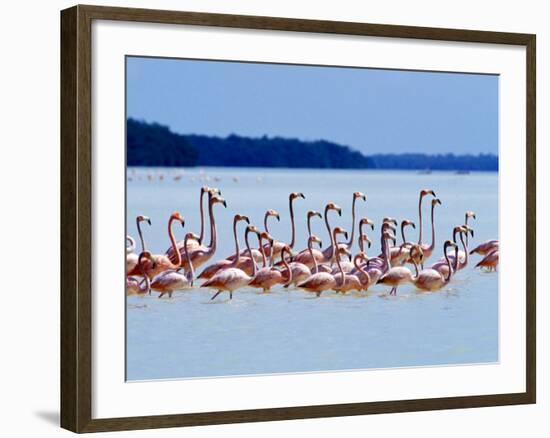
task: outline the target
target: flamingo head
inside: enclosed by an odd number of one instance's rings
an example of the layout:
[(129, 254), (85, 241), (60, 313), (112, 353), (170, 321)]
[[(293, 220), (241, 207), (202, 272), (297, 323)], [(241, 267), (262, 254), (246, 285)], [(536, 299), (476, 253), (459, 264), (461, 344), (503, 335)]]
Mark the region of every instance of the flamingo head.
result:
[(392, 222), (383, 222), (381, 229), (382, 229), (382, 232), (389, 230), (391, 230), (394, 234), (396, 230), (396, 228)]
[(291, 192), (289, 196), (289, 200), (291, 201), (297, 198), (300, 198), (305, 199), (305, 195), (303, 193), (299, 192)]
[(234, 217), (234, 221), (235, 223), (240, 221), (244, 221), (248, 224), (250, 224), (250, 221), (248, 217), (244, 215), (236, 214)]
[(222, 198), (218, 196), (212, 196), (211, 201), (210, 201), (212, 205), (215, 205), (217, 203), (221, 204), (226, 208), (227, 208), (227, 204), (225, 200), (225, 199)]
[(265, 232), (260, 232), (259, 235), (260, 239), (268, 241), (270, 245), (272, 245), (274, 240), (272, 236), (267, 232), (263, 231)]
[(322, 242), (317, 236), (312, 234), (308, 240), (312, 246), (313, 243), (317, 243), (321, 249), (322, 247)]
[(422, 189), (420, 192), (420, 198), (422, 199), (423, 197), (427, 195), (431, 195), (435, 197), (436, 195), (434, 191), (430, 189)]
[(354, 192), (353, 196), (354, 200), (359, 198), (365, 201), (367, 200), (366, 195), (361, 192)]
[(386, 231), (383, 232), (383, 238), (386, 240), (392, 240), (395, 246), (396, 241), (396, 239), (395, 235), (391, 232), (386, 230)]
[(249, 232), (257, 233), (255, 234), (260, 235), (260, 232), (256, 226), (249, 224), (246, 229), (246, 233), (251, 233)]
[(469, 232), (470, 234), (473, 239), (474, 235), (474, 230), (470, 227), (467, 225), (463, 225), (463, 226), (459, 228), (461, 228), (461, 232), (465, 233), (467, 235)]
[(316, 216), (322, 219), (322, 214), (316, 211), (310, 210), (307, 214), (308, 219), (312, 217)]
[(449, 240), (446, 240), (444, 243), (444, 253), (446, 253), (448, 248), (451, 247), (455, 248), (455, 251), (458, 250), (458, 245), (453, 242)]
[(221, 196), (221, 190), (218, 188), (210, 188), (206, 186), (203, 186), (207, 188), (208, 193), (212, 196)]
[(420, 245), (418, 244), (412, 244), (410, 248), (410, 252), (409, 252), (411, 259), (417, 263), (421, 263), (423, 260), (424, 256), (423, 251)]
[(185, 235), (185, 240), (192, 240), (199, 241), (200, 239), (200, 237), (196, 234), (192, 232), (190, 232)]
[(138, 215), (136, 218), (137, 223), (143, 222), (147, 222), (150, 226), (151, 225), (151, 221), (149, 217), (147, 216), (142, 215)]
[(360, 227), (364, 225), (370, 225), (372, 230), (374, 230), (374, 222), (368, 218), (364, 217), (366, 218), (362, 218), (359, 223)]
[(141, 265), (143, 261), (143, 259), (147, 259), (151, 262), (153, 270), (156, 266), (156, 262), (155, 259), (150, 251), (147, 250), (140, 253), (138, 260), (138, 264)]
[(333, 235), (335, 239), (338, 234), (343, 234), (346, 240), (348, 237), (348, 232), (344, 229), (342, 227), (338, 227), (338, 226), (333, 229)]
[(433, 199), (432, 200), (432, 207), (436, 207), (434, 206), (438, 204), (441, 205), (442, 203), (439, 198), (435, 198)]
[(342, 210), (339, 206), (332, 202), (331, 202), (327, 204), (325, 208), (325, 216), (326, 218), (326, 213), (330, 210), (335, 210), (338, 214), (340, 217), (342, 214)]
[(471, 211), (466, 211), (465, 215), (465, 219), (471, 218), (476, 219), (476, 215), (475, 212)]
[(178, 212), (173, 212), (171, 216), (170, 217), (170, 221), (178, 221), (181, 223), (182, 227), (185, 225), (185, 221), (182, 215)]
[(348, 257), (351, 262), (352, 258), (352, 255), (350, 251), (345, 247), (339, 247), (338, 251), (339, 255), (344, 255), (348, 256)]
[(394, 225), (395, 226), (397, 226), (398, 222), (395, 218), (389, 217), (384, 217), (383, 222), (384, 223), (390, 223)]
[(203, 194), (209, 192), (210, 188), (207, 186), (205, 185), (201, 187), (201, 194)]
[(416, 228), (415, 224), (412, 220), (404, 219), (401, 224), (402, 228), (406, 226), (411, 226), (412, 228)]
[(274, 210), (270, 209), (268, 210), (267, 210), (265, 214), (266, 218), (271, 216), (276, 218), (279, 222), (280, 220), (280, 216), (278, 212)]
[(359, 237), (359, 242), (360, 246), (363, 242), (367, 242), (368, 248), (370, 248), (372, 244), (372, 243), (368, 236), (364, 234)]
[(370, 261), (369, 260), (369, 258), (364, 252), (360, 251), (355, 257), (356, 259), (365, 261), (366, 262)]

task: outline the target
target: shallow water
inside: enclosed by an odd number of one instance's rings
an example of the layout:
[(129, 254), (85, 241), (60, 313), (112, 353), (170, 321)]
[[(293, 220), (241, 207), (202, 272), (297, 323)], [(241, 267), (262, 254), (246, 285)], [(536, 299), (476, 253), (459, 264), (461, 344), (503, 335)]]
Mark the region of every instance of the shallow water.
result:
[[(396, 297), (387, 296), (388, 287), (379, 285), (364, 293), (349, 293), (344, 296), (328, 292), (317, 298), (299, 290), (276, 288), (267, 295), (248, 288), (235, 291), (233, 301), (224, 293), (211, 302), (212, 290), (199, 288), (175, 293), (172, 299), (157, 299), (156, 295), (127, 298), (127, 379), (132, 380), (219, 376), (493, 362), (498, 360), (498, 276), (472, 269), (480, 257), (474, 254), (466, 268), (458, 273), (447, 287), (436, 293), (420, 293), (411, 286), (400, 286)], [(478, 219), (471, 222), (476, 234), (470, 245), (498, 236), (498, 173), (480, 173), (460, 175), (449, 172), (434, 172), (425, 176), (414, 172), (390, 171), (223, 169), (136, 169), (128, 170), (127, 225), (129, 234), (136, 237), (135, 216), (143, 213), (151, 217), (153, 226), (143, 225), (147, 246), (155, 253), (163, 253), (169, 246), (166, 226), (169, 215), (176, 209), (186, 218), (186, 228), (174, 227), (177, 241), (188, 231), (199, 232), (198, 196), (201, 185), (219, 186), (228, 204), (227, 210), (217, 204), (215, 211), (218, 224), (218, 251), (212, 261), (222, 258), (234, 252), (231, 227), (233, 214), (247, 214), (253, 223), (262, 228), (264, 211), (271, 207), (281, 213), (281, 222), (270, 221), (270, 232), (277, 239), (290, 240), (288, 193), (301, 190), (307, 199), (294, 202), (297, 221), (297, 249), (305, 248), (307, 235), (305, 216), (308, 209), (322, 210), (329, 200), (343, 207), (343, 217), (332, 214), (331, 223), (351, 230), (351, 196), (354, 191), (363, 191), (368, 197), (366, 204), (358, 200), (357, 217), (368, 216), (376, 222), (376, 233), (368, 232), (374, 243), (368, 254), (379, 254), (379, 226), (383, 217), (409, 218), (418, 223), (418, 193), (421, 188), (433, 188), (443, 203), (436, 208), (436, 250), (429, 262), (436, 261), (442, 254), (442, 242), (450, 237), (453, 226), (463, 224), (465, 210), (475, 210)], [(424, 242), (430, 240), (429, 202), (424, 203)], [(322, 222), (315, 217), (313, 230), (328, 246), (329, 240)], [(410, 240), (417, 238), (418, 230), (407, 228)]]

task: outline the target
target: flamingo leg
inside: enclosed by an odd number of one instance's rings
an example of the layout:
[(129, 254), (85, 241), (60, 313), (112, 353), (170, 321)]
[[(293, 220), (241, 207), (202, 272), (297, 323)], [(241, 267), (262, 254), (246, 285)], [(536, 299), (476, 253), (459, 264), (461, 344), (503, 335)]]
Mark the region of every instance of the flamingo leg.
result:
[(214, 300), (222, 291), (223, 290), (218, 290), (215, 294), (215, 295), (211, 297), (211, 300)]
[(158, 297), (159, 299), (163, 297), (164, 293), (165, 292), (161, 292)]
[(233, 291), (230, 291), (230, 300), (232, 300), (232, 297)]

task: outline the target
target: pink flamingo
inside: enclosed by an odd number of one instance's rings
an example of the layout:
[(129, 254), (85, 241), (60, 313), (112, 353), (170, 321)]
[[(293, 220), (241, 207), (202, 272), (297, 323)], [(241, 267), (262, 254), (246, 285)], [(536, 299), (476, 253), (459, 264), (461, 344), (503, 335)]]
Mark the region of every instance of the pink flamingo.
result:
[(356, 201), (361, 198), (365, 203), (367, 199), (366, 195), (360, 192), (355, 192), (353, 193), (352, 202), (352, 224), (351, 233), (349, 239), (347, 243), (347, 249), (351, 251), (354, 242), (355, 232), (356, 205)]
[[(215, 263), (208, 266), (199, 274), (198, 279), (209, 279), (218, 271), (227, 267), (232, 266), (232, 264), (235, 259), (235, 257), (220, 260)], [(235, 247), (235, 252), (234, 256), (240, 253), (241, 261), (244, 257), (244, 254), (240, 252), (240, 251), (237, 233), (237, 224), (241, 221), (243, 221), (250, 225), (250, 221), (247, 216), (236, 214), (233, 221), (233, 232)]]
[(252, 275), (250, 276), (242, 270), (236, 267), (239, 263), (241, 257), (239, 253), (230, 267), (217, 272), (212, 278), (211, 278), (200, 286), (218, 290), (212, 297), (211, 300), (215, 299), (221, 292), (226, 291), (230, 292), (230, 299), (232, 299), (233, 291), (246, 286), (252, 281), (256, 274), (256, 263), (253, 259), (248, 236), (251, 231), (259, 235), (258, 229), (252, 225), (248, 225), (245, 234), (245, 241), (250, 257), (252, 265)]
[(424, 243), (424, 244), (420, 242), (418, 243), (421, 247), (423, 252), (423, 259), (425, 260), (429, 258), (432, 254), (435, 247), (435, 221), (434, 217), (435, 205), (440, 204), (441, 206), (441, 201), (437, 198), (433, 198), (431, 204), (431, 238), (432, 240), (430, 245)]
[(190, 268), (187, 274), (177, 271), (165, 271), (154, 278), (149, 288), (162, 293), (157, 298), (162, 298), (166, 293), (171, 298), (174, 291), (189, 289), (193, 287), (194, 272), (192, 263), (189, 258), (189, 251), (188, 240), (193, 239), (198, 240), (199, 236), (193, 233), (187, 233), (184, 239), (184, 249), (187, 261)]
[[(296, 234), (295, 225), (294, 210), (293, 203), (295, 199), (300, 198), (305, 199), (304, 194), (299, 192), (292, 192), (289, 196), (289, 208), (291, 224), (291, 241), (288, 245), (292, 250), (295, 244), (295, 240)], [(273, 251), (273, 255), (274, 259), (280, 258), (282, 249), (286, 244), (281, 241), (274, 241)], [(269, 248), (265, 248), (266, 251)]]
[[(312, 275), (310, 267), (298, 261), (294, 261), (289, 264), (292, 272), (292, 280), (284, 288), (288, 287), (292, 284), (297, 285), (303, 282)], [(322, 243), (320, 239), (312, 233), (308, 239), (308, 247), (314, 243), (318, 244), (321, 249)], [(314, 253), (314, 257), (310, 259), (314, 266), (317, 261)], [(313, 253), (313, 247), (312, 250)]]
[(331, 202), (329, 202), (325, 207), (324, 215), (325, 225), (326, 226), (330, 241), (331, 241), (331, 245), (323, 251), (323, 262), (327, 263), (333, 261), (334, 251), (334, 246), (332, 240), (332, 234), (331, 227), (328, 221), (328, 212), (333, 210), (337, 212), (339, 216), (342, 216), (342, 209), (337, 205)]
[(390, 248), (390, 262), (393, 266), (398, 265), (402, 265), (408, 260), (410, 255), (409, 252), (410, 245), (413, 243), (406, 240), (406, 239), (404, 230), (406, 226), (411, 226), (412, 228), (416, 228), (415, 223), (410, 220), (406, 219), (401, 222), (401, 234), (403, 243), (399, 246), (394, 246)]
[[(227, 208), (227, 205), (224, 199), (217, 196), (212, 196), (209, 200), (209, 210), (211, 234), (209, 246), (205, 247), (204, 245), (189, 248), (190, 261), (192, 261), (194, 269), (197, 269), (213, 257), (217, 248), (217, 231), (213, 209), (214, 204), (220, 204)], [(182, 260), (182, 266), (186, 271), (190, 269), (187, 260)], [(178, 252), (180, 253), (180, 259), (182, 259), (184, 250), (182, 247)]]
[(150, 292), (151, 284), (149, 279), (145, 273), (143, 268), (144, 264), (143, 259), (147, 258), (152, 266), (154, 267), (154, 261), (152, 255), (149, 251), (144, 251), (139, 255), (137, 265), (141, 266), (140, 267), (141, 273), (145, 280), (145, 287), (142, 287), (139, 277), (128, 276), (126, 280), (126, 289), (127, 295), (142, 295), (148, 292)]
[(422, 205), (423, 199), (425, 196), (430, 195), (434, 197), (435, 199), (436, 195), (433, 190), (429, 189), (424, 189), (420, 191), (418, 207), (419, 225), (419, 237), (418, 244), (422, 245), (423, 231), (422, 210)]
[[(268, 217), (276, 217), (278, 221), (280, 221), (280, 217), (279, 213), (274, 210), (270, 209), (271, 210), (267, 210), (264, 216), (264, 228), (268, 234), (269, 233), (268, 228)], [(252, 249), (252, 253), (254, 260), (258, 263), (263, 260), (263, 255), (261, 251), (256, 249)], [(248, 251), (249, 250), (245, 249), (240, 253), (243, 258), (248, 258)], [(234, 254), (226, 258), (230, 261), (235, 259), (236, 255)], [(246, 262), (249, 268), (251, 272), (251, 266), (248, 262)], [(239, 268), (243, 269), (242, 267)], [(204, 277), (207, 278), (209, 277)]]
[(361, 261), (368, 263), (369, 257), (364, 253), (362, 249), (354, 258), (354, 264), (356, 269), (355, 274), (359, 280), (361, 284), (361, 289), (359, 290), (366, 291), (372, 284), (376, 284), (375, 283), (368, 272), (361, 265), (359, 261)]
[[(476, 216), (475, 212), (471, 211), (466, 211), (465, 214), (465, 220), (464, 225), (468, 225), (469, 219), (472, 218), (472, 219), (476, 220)], [(467, 247), (469, 243), (469, 238), (467, 233), (466, 235), (466, 243)]]
[(174, 212), (170, 217), (168, 223), (168, 234), (173, 247), (177, 254), (176, 261), (174, 264), (166, 255), (153, 255), (154, 265), (147, 260), (143, 260), (144, 266), (138, 265), (126, 275), (142, 275), (143, 270), (150, 279), (167, 270), (178, 270), (182, 262), (180, 253), (176, 249), (176, 242), (173, 234), (172, 225), (174, 221), (180, 222), (183, 228), (185, 221), (179, 212)]
[(482, 255), (487, 255), (495, 250), (499, 248), (499, 240), (493, 239), (492, 240), (488, 240), (482, 243), (475, 248), (470, 251), (469, 254), (473, 254), (476, 253)]
[[(458, 256), (458, 245), (448, 240), (444, 244), (444, 253), (447, 266), (446, 275), (436, 269), (430, 268), (424, 269), (419, 272), (417, 263), (413, 260), (416, 274), (413, 280), (414, 285), (419, 289), (426, 291), (435, 291), (440, 289), (450, 282), (452, 274), (456, 271)], [(448, 247), (455, 247), (454, 267), (451, 266), (451, 262), (447, 252)], [(417, 244), (411, 248), (411, 251), (422, 251)]]
[[(305, 249), (301, 251), (292, 258), (293, 262), (295, 262), (306, 266), (310, 271), (313, 267), (314, 263), (311, 253), (313, 256), (318, 263), (325, 263), (325, 258), (323, 254), (320, 250), (313, 248), (311, 252), (309, 250), (309, 245)], [(308, 239), (313, 235), (311, 229), (311, 219), (316, 216), (322, 219), (323, 216), (317, 211), (310, 210), (307, 214), (307, 219)], [(296, 276), (292, 277), (296, 280)], [(299, 281), (295, 281), (296, 285)]]
[[(149, 217), (142, 215), (138, 215), (136, 218), (136, 224), (141, 245), (141, 252), (146, 251), (146, 247), (141, 227), (141, 222), (146, 222), (151, 226), (151, 221)], [(127, 273), (135, 270), (135, 268), (138, 262), (138, 255), (131, 251), (129, 254), (127, 250), (127, 267), (126, 271)], [(135, 243), (131, 237), (127, 236), (131, 239), (130, 242), (133, 242), (133, 246), (135, 247)]]
[(352, 290), (361, 291), (364, 287), (361, 281), (357, 275), (346, 273), (341, 265), (340, 255), (343, 253), (351, 256), (351, 254), (347, 248), (340, 248), (336, 255), (336, 262), (339, 267), (339, 273), (334, 275), (336, 282), (334, 289), (337, 293), (345, 293)]
[(474, 268), (486, 268), (487, 272), (496, 272), (499, 261), (499, 248), (497, 247), (490, 252), (479, 262), (477, 264)]
[[(267, 266), (258, 271), (251, 282), (249, 284), (250, 287), (258, 288), (262, 289), (264, 293), (268, 292), (272, 287), (278, 284), (282, 284), (284, 286), (288, 286), (292, 281), (292, 270), (289, 265), (285, 256), (286, 253), (290, 257), (291, 250), (289, 245), (285, 245), (281, 252), (282, 261), (285, 267), (285, 273), (282, 272), (276, 269), (271, 266)], [(267, 235), (269, 244), (273, 245), (273, 239), (268, 235)], [(271, 251), (270, 257), (273, 261), (272, 251)], [(262, 251), (263, 253), (263, 246)]]
[(413, 283), (413, 276), (410, 270), (403, 266), (397, 266), (391, 267), (390, 262), (390, 254), (389, 245), (385, 244), (384, 246), (385, 252), (385, 270), (383, 274), (376, 283), (386, 284), (392, 286), (392, 289), (390, 291), (390, 295), (396, 295), (398, 286), (402, 284), (409, 283)]
[(314, 272), (311, 276), (301, 283), (297, 285), (300, 288), (306, 290), (304, 291), (315, 293), (319, 297), (323, 291), (330, 290), (337, 286), (336, 281), (333, 275), (327, 272), (320, 272), (317, 261), (313, 255), (313, 246), (312, 248), (313, 239), (308, 239), (308, 245), (314, 265)]

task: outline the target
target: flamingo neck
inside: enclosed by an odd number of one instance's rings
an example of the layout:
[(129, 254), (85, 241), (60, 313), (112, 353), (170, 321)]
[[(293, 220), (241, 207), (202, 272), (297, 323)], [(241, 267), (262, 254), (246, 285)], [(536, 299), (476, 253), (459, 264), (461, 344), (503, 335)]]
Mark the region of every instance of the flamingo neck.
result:
[[(339, 287), (343, 285), (345, 280), (344, 276), (344, 272), (341, 264), (340, 255), (340, 254), (337, 248), (336, 251), (333, 248), (333, 254), (335, 255), (337, 266), (339, 270), (341, 275), (341, 279), (340, 284), (337, 284), (338, 288)], [(333, 242), (337, 241), (336, 240), (336, 237), (334, 231), (333, 233)]]
[[(468, 246), (464, 239), (464, 233), (462, 233), (460, 234), (460, 238), (463, 248), (463, 250), (465, 254), (464, 266), (466, 266), (468, 262)], [(467, 237), (467, 232), (466, 234), (466, 239)]]
[(314, 272), (317, 273), (318, 273), (318, 264), (316, 259), (314, 256), (312, 245), (312, 241), (310, 240), (308, 240), (308, 249), (314, 264)]
[(418, 207), (419, 223), (419, 235), (418, 244), (421, 244), (422, 242), (423, 232), (422, 213), (422, 203), (423, 197), (424, 196), (420, 195)]
[(311, 237), (312, 233), (311, 230), (311, 221), (312, 217), (310, 214), (307, 219), (307, 226), (308, 234), (308, 238)]
[[(252, 253), (249, 241), (249, 235), (250, 231), (247, 229), (245, 233), (245, 242), (248, 252), (250, 258), (252, 263), (252, 277), (256, 277), (256, 263), (252, 254)], [(260, 247), (262, 246), (260, 243)]]
[(335, 244), (332, 233), (330, 225), (328, 219), (328, 208), (325, 208), (325, 213), (324, 218), (327, 230), (331, 243), (331, 251), (329, 256), (331, 260), (333, 259), (334, 255), (334, 248), (335, 248), (334, 244)]
[(202, 244), (204, 237), (205, 226), (204, 215), (204, 201), (203, 203), (204, 195), (205, 191), (201, 190), (200, 199), (200, 229), (199, 244)]
[(238, 221), (236, 220), (234, 220), (233, 227), (233, 231), (235, 247), (235, 257), (238, 257), (240, 250), (237, 233), (237, 225)]
[(268, 226), (268, 214), (266, 213), (264, 217), (264, 228), (267, 233), (269, 233)]
[(385, 272), (389, 271), (391, 269), (390, 258), (390, 248), (386, 238), (385, 240), (384, 238), (384, 253), (383, 251), (385, 266)]
[(294, 215), (293, 202), (293, 198), (289, 199), (289, 207), (291, 223), (291, 241), (289, 245), (290, 248), (293, 248), (295, 243), (295, 224)]
[(365, 271), (362, 265), (357, 262), (360, 258), (361, 254), (365, 255), (364, 254), (362, 250), (361, 252), (354, 257), (354, 265), (357, 270), (364, 276), (366, 280), (363, 284), (368, 285), (370, 282), (370, 276), (367, 271)]
[(174, 218), (171, 217), (168, 223), (168, 232), (171, 244), (174, 252), (176, 256), (176, 262), (172, 265), (175, 267), (180, 267), (182, 263), (182, 259), (180, 251), (178, 250), (176, 240), (175, 240), (172, 228), (172, 223), (173, 225)]
[(286, 258), (286, 254), (288, 254), (286, 248), (283, 248), (282, 252), (281, 253), (282, 262), (285, 267), (287, 274), (286, 273), (287, 278), (283, 286), (285, 286), (289, 285), (292, 281), (293, 276), (292, 275), (292, 270), (290, 267)]
[[(445, 258), (448, 268), (448, 273), (445, 279), (445, 283), (447, 283), (450, 281), (452, 273), (452, 268), (451, 263), (446, 250), (445, 251), (445, 255), (444, 253)], [(455, 268), (456, 266), (456, 261), (458, 258), (458, 252), (456, 250), (455, 264)]]
[(149, 293), (151, 289), (151, 283), (149, 277), (146, 273), (145, 270), (143, 263), (143, 252), (138, 259), (138, 264), (140, 272), (144, 278), (145, 280), (145, 292)]
[(147, 251), (146, 250), (146, 249), (143, 235), (141, 227), (141, 221), (140, 221), (136, 219), (136, 223), (141, 244), (141, 252)]
[(186, 260), (188, 265), (190, 280), (189, 280), (192, 286), (193, 283), (194, 277), (194, 270), (192, 261), (190, 257), (187, 244), (190, 236), (186, 236), (184, 242), (184, 248)]
[(407, 224), (403, 223), (401, 225), (401, 233), (403, 244), (407, 243), (406, 242), (405, 234), (404, 230), (406, 225)]
[(353, 244), (353, 240), (355, 235), (355, 228), (356, 206), (356, 202), (357, 198), (354, 196), (352, 203), (352, 224), (350, 238), (348, 242), (348, 248), (351, 250)]
[(214, 252), (216, 250), (217, 240), (217, 231), (214, 214), (213, 211), (213, 203), (210, 199), (209, 202), (209, 214), (210, 220), (211, 236), (210, 240), (209, 249), (210, 252)]
[(258, 235), (259, 247), (262, 257), (262, 264), (264, 268), (267, 267), (267, 262), (264, 245), (263, 243), (263, 239), (262, 237)]
[(432, 204), (431, 215), (431, 237), (432, 241), (431, 242), (430, 248), (433, 252), (433, 250), (435, 247), (435, 222), (434, 218), (435, 214), (434, 215), (435, 209), (435, 204)]

